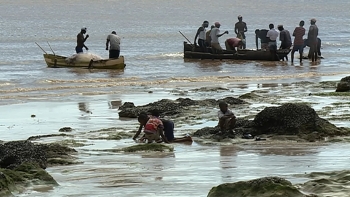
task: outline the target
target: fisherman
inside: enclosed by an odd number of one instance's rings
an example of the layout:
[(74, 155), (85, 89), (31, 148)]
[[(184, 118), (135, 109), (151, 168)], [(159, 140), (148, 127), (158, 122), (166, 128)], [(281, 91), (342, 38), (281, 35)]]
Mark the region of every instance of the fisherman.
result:
[(236, 46), (237, 48), (237, 49), (243, 45), (243, 43), (241, 39), (237, 38), (228, 38), (227, 40), (226, 38), (225, 44), (226, 50), (229, 51), (233, 51), (234, 54), (236, 51)]
[(291, 61), (293, 64), (294, 58), (294, 53), (297, 51), (299, 51), (300, 57), (300, 63), (302, 63), (303, 55), (304, 42), (303, 37), (305, 34), (305, 28), (302, 26), (304, 26), (304, 22), (303, 20), (299, 22), (299, 26), (295, 28), (294, 32), (293, 33), (294, 38), (295, 36), (293, 47), (291, 54)]
[[(283, 25), (278, 25), (278, 29), (280, 32), (280, 33), (279, 37), (281, 42), (280, 49), (288, 49), (288, 50), (290, 49), (292, 44), (291, 40), (291, 36), (289, 31), (285, 29), (284, 29)], [(286, 56), (286, 60), (288, 61), (288, 56)], [(284, 61), (284, 58), (283, 59)]]
[(87, 48), (84, 43), (85, 43), (85, 42), (89, 36), (88, 33), (84, 39), (84, 34), (86, 33), (87, 29), (86, 27), (83, 28), (81, 28), (81, 32), (77, 35), (77, 45), (75, 49), (76, 51), (76, 53), (82, 53), (83, 51), (83, 47), (87, 50), (88, 50), (88, 46)]
[[(246, 23), (241, 20), (243, 19), (241, 15), (238, 16), (238, 21), (235, 25), (235, 33), (236, 33), (238, 38), (242, 39), (243, 45), (243, 49), (247, 48), (246, 47), (246, 39), (245, 32), (247, 32), (247, 27)], [(241, 38), (239, 36), (240, 34)]]
[[(113, 32), (107, 36), (106, 46), (106, 50), (110, 49), (109, 50), (109, 59), (115, 58), (119, 58), (120, 52), (120, 38), (116, 33), (115, 31), (111, 31)], [(110, 44), (110, 46), (108, 49), (108, 45)]]
[(219, 29), (221, 25), (219, 22), (215, 22), (215, 27), (212, 29), (210, 34), (211, 38), (211, 46), (214, 53), (222, 53), (223, 49), (221, 47), (219, 43), (219, 37), (220, 37), (225, 34), (228, 34), (228, 31), (223, 32), (225, 33), (220, 34), (220, 30)]
[(204, 53), (205, 51), (206, 53), (206, 46), (207, 48), (206, 41), (206, 28), (208, 27), (209, 23), (208, 21), (204, 21), (201, 27), (199, 27), (195, 36), (194, 43), (195, 47), (197, 42), (197, 37), (198, 39), (198, 44)]
[(211, 46), (211, 35), (210, 37), (211, 30), (216, 26), (212, 25), (211, 24), (211, 29), (206, 32), (206, 46)]
[(310, 48), (309, 54), (311, 55), (312, 62), (318, 61), (317, 60), (317, 45), (318, 41), (317, 40), (318, 32), (318, 28), (316, 24), (316, 18), (315, 20), (314, 18), (310, 20), (310, 24), (311, 24), (309, 28), (308, 37), (307, 37)]
[(268, 31), (266, 36), (269, 40), (268, 44), (268, 48), (271, 54), (271, 60), (279, 59), (277, 55), (277, 43), (276, 41), (279, 34), (274, 28), (274, 24), (269, 24), (269, 28), (270, 30)]
[(257, 51), (259, 49), (258, 44), (258, 39), (260, 39), (261, 47), (261, 49), (267, 51), (265, 50), (269, 50), (268, 49), (269, 38), (266, 37), (268, 30), (264, 29), (258, 30), (260, 29), (256, 29), (255, 31), (256, 39), (256, 47)]

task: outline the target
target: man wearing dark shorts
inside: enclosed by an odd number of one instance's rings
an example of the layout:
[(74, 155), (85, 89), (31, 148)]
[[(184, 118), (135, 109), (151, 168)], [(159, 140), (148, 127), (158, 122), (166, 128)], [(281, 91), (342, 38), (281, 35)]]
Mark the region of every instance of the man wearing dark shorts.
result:
[(77, 35), (77, 45), (75, 49), (76, 51), (76, 53), (81, 53), (83, 52), (83, 48), (85, 48), (87, 50), (89, 49), (84, 45), (86, 44), (84, 44), (86, 40), (89, 36), (88, 33), (84, 39), (84, 35), (86, 32), (87, 28), (81, 28), (81, 32)]
[(293, 64), (294, 58), (294, 53), (297, 51), (299, 51), (300, 57), (300, 63), (302, 62), (303, 54), (304, 42), (303, 37), (305, 34), (305, 28), (303, 27), (304, 25), (304, 21), (300, 21), (299, 26), (300, 27), (296, 27), (293, 33), (294, 38), (295, 36), (294, 43), (291, 55), (291, 61)]

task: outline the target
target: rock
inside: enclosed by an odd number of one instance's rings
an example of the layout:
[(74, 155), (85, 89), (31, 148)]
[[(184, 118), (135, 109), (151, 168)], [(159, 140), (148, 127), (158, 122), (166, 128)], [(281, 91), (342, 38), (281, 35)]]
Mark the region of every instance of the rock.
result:
[[(254, 120), (247, 120), (238, 118), (234, 129), (237, 138), (245, 134), (250, 134), (254, 137), (264, 134), (273, 135), (293, 135), (311, 142), (319, 141), (325, 137), (345, 136), (350, 134), (350, 129), (348, 128), (337, 127), (326, 120), (319, 117), (313, 108), (305, 104), (300, 104), (289, 103), (276, 107), (267, 107), (255, 116)], [(217, 136), (210, 136), (218, 131), (220, 129), (213, 127), (205, 127), (195, 132), (193, 136), (199, 137), (208, 136), (215, 140)]]
[(148, 151), (156, 151), (161, 152), (168, 151), (173, 152), (173, 147), (168, 146), (163, 144), (155, 143), (148, 143), (144, 144), (140, 144), (128, 147), (122, 149), (122, 151), (127, 152), (131, 152)]
[(194, 133), (193, 134), (194, 137), (199, 137), (209, 135), (215, 134), (219, 132), (220, 130), (220, 128), (218, 127), (205, 127), (203, 128), (199, 130), (198, 130)]
[(207, 197), (273, 197), (306, 197), (308, 196), (302, 193), (287, 180), (277, 177), (263, 177), (265, 178), (260, 178), (248, 181), (241, 181), (233, 183), (228, 183), (222, 184), (212, 188), (209, 193)]
[(336, 92), (346, 92), (350, 91), (350, 76), (349, 76), (342, 78), (338, 84), (337, 85)]
[(120, 108), (119, 117), (136, 118), (140, 112), (149, 112), (153, 110), (156, 110), (160, 112), (162, 116), (170, 116), (177, 115), (183, 113), (186, 107), (195, 106), (217, 106), (220, 101), (224, 101), (230, 104), (246, 104), (246, 102), (240, 99), (231, 97), (228, 97), (220, 100), (210, 99), (202, 100), (198, 101), (187, 98), (179, 98), (176, 100), (163, 99), (159, 101), (147, 104), (148, 105), (138, 106), (136, 107), (133, 103), (127, 102), (123, 104)]
[(38, 165), (44, 169), (46, 168), (46, 150), (44, 150), (41, 146), (35, 145), (29, 141), (11, 141), (13, 142), (8, 142), (2, 145), (0, 145), (0, 168), (4, 168), (13, 169), (19, 165), (26, 162), (31, 163), (37, 163)]
[[(0, 144), (0, 196), (10, 196), (12, 195), (11, 191), (17, 190), (17, 187), (26, 187), (33, 184), (46, 185), (58, 185), (56, 181), (44, 170), (50, 162), (47, 160), (54, 159), (62, 159), (60, 164), (66, 164), (73, 159), (69, 154), (75, 152), (75, 150), (58, 144), (35, 144), (27, 140), (24, 141), (14, 141)], [(58, 164), (57, 160), (55, 164)]]
[(64, 128), (60, 128), (59, 131), (60, 132), (71, 132), (74, 130), (70, 127), (62, 127)]
[(268, 134), (297, 135), (303, 135), (318, 132), (317, 136), (314, 137), (318, 138), (324, 136), (349, 135), (349, 129), (342, 128), (338, 128), (332, 124), (328, 121), (319, 117), (315, 111), (309, 106), (305, 104), (301, 104), (287, 103), (277, 107), (268, 107), (263, 110), (255, 116), (254, 121), (254, 126), (256, 129), (256, 133), (253, 135)]

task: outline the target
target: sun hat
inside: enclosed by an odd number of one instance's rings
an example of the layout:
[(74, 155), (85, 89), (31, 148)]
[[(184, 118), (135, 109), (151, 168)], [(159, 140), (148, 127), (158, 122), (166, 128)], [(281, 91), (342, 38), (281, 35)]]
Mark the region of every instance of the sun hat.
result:
[(309, 21), (314, 22), (316, 22), (316, 20), (317, 19), (313, 18)]

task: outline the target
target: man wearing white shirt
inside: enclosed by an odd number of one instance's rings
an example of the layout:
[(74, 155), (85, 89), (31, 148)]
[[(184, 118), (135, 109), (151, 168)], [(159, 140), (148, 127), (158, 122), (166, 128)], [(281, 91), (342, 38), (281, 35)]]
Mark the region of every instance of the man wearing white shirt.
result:
[(213, 50), (213, 52), (218, 53), (222, 53), (222, 49), (219, 43), (219, 37), (220, 37), (225, 34), (228, 34), (228, 31), (223, 32), (225, 33), (220, 34), (220, 29), (219, 31), (220, 26), (221, 26), (219, 22), (215, 22), (215, 26), (211, 31), (210, 35), (211, 39), (211, 46)]
[(106, 43), (106, 50), (108, 50), (108, 46), (110, 43), (109, 54), (109, 59), (115, 58), (119, 58), (120, 52), (120, 38), (116, 33), (115, 31), (112, 31), (112, 33), (108, 35)]
[(269, 38), (269, 42), (268, 45), (270, 50), (272, 51), (276, 51), (277, 49), (277, 45), (276, 41), (278, 37), (279, 33), (274, 29), (274, 25), (272, 24), (270, 24), (269, 27), (270, 30), (267, 33), (266, 37)]

